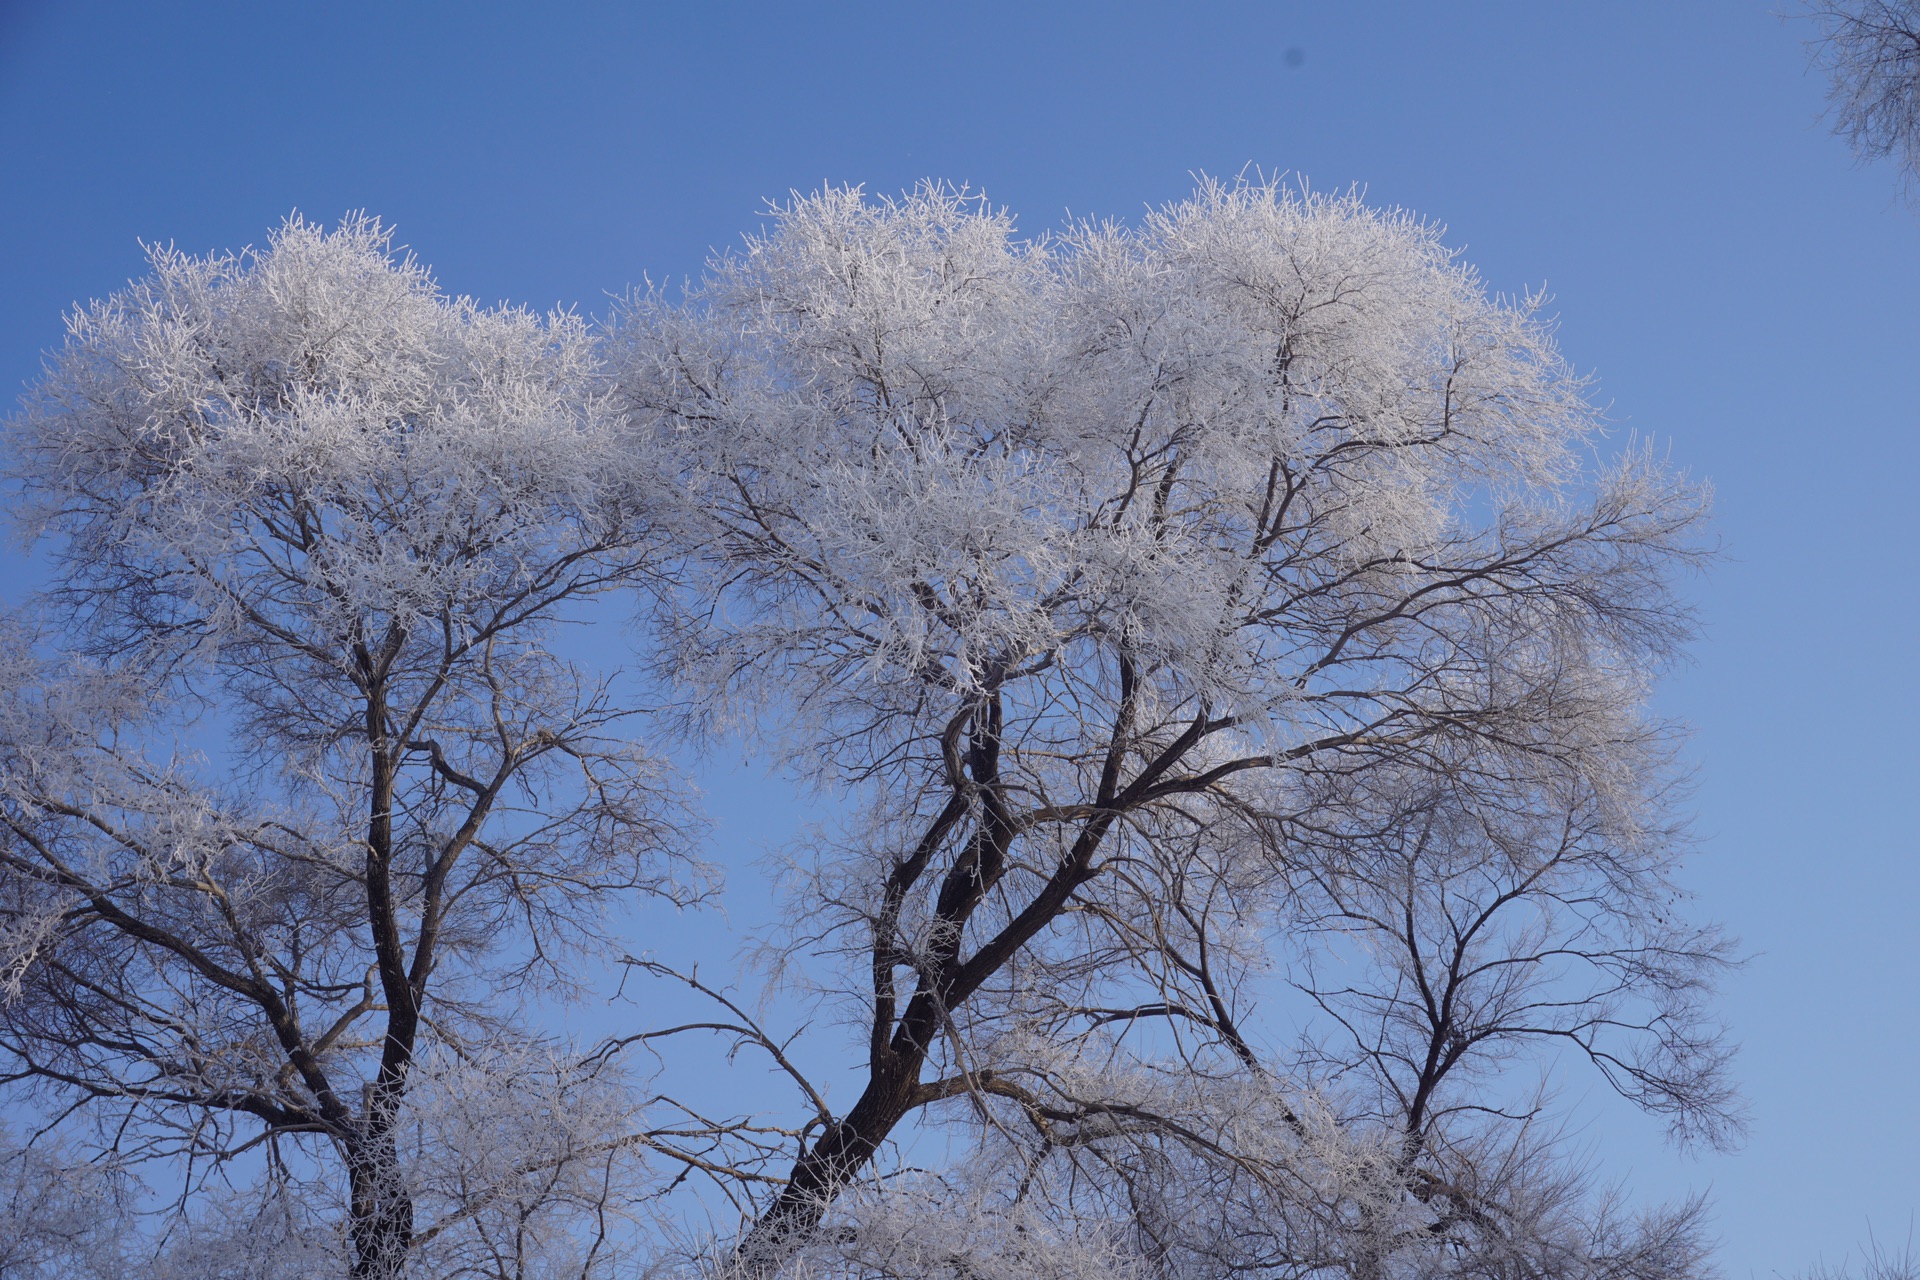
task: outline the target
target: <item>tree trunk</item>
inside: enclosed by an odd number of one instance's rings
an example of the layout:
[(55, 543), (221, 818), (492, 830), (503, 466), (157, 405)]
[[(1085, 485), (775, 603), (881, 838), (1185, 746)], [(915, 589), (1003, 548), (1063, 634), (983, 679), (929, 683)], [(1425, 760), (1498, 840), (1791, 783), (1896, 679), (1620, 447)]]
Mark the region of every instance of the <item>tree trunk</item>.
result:
[[(395, 1280), (404, 1275), (413, 1229), (413, 1204), (405, 1186), (394, 1133), (418, 1034), (420, 1000), (408, 974), (391, 885), (393, 844), (392, 819), (398, 745), (389, 739), (383, 670), (362, 648), (357, 654), (367, 685), (366, 724), (371, 752), (371, 790), (366, 866), (369, 927), (375, 946), (377, 968), (387, 1006), (387, 1024), (378, 1074), (367, 1094), (362, 1134), (348, 1154), (352, 1211), (351, 1231), (355, 1249), (354, 1280)], [(397, 648), (398, 633), (389, 635), (384, 658)]]
[(874, 1071), (865, 1090), (847, 1116), (818, 1138), (811, 1149), (795, 1163), (788, 1182), (742, 1241), (736, 1256), (752, 1276), (772, 1275), (792, 1245), (814, 1232), (839, 1189), (866, 1166), (891, 1131), (914, 1106), (924, 1052), (910, 1052), (910, 1063), (897, 1055), (886, 1071)]
[(370, 1108), (369, 1133), (349, 1147), (348, 1160), (351, 1197), (351, 1238), (354, 1249), (353, 1280), (396, 1280), (405, 1275), (413, 1228), (413, 1204), (404, 1184), (391, 1121), (393, 1106), (376, 1103)]

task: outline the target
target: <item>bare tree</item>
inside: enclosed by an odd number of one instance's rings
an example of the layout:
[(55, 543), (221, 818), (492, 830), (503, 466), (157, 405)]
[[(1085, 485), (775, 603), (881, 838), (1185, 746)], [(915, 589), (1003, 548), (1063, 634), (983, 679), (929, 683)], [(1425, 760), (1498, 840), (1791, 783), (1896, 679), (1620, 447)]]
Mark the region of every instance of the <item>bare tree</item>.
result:
[[(552, 633), (594, 598), (635, 583), (658, 558), (630, 443), (599, 392), (592, 339), (582, 322), (447, 298), (376, 222), (353, 218), (331, 233), (294, 219), (261, 251), (203, 258), (155, 249), (147, 278), (72, 315), (66, 345), (8, 431), (9, 462), (28, 526), (46, 532), (56, 574), (40, 619), (8, 623), (0, 687), (0, 1046), (6, 1078), (95, 1115), (123, 1157), (170, 1157), (190, 1185), (253, 1151), (269, 1191), (337, 1177), (353, 1275), (397, 1277), (419, 1239), (486, 1223), (474, 1200), (525, 1194), (540, 1157), (435, 1223), (416, 1218), (435, 1158), (405, 1159), (436, 1115), (409, 1102), (418, 1072), (494, 1075), (492, 1114), (504, 1129), (528, 1078), (509, 1051), (531, 1039), (519, 1011), (580, 986), (580, 961), (603, 944), (606, 907), (636, 892), (683, 898), (694, 888), (668, 771), (627, 737), (633, 706), (550, 647)], [(563, 1141), (548, 1172), (578, 1182)]]
[(1830, 102), (1833, 128), (1864, 159), (1894, 157), (1909, 188), (1920, 179), (1920, 5), (1911, 0), (1839, 0), (1808, 5), (1808, 11), (1822, 31), (1816, 47), (1831, 78)]
[[(1645, 714), (1647, 681), (1690, 631), (1669, 577), (1696, 556), (1703, 495), (1641, 450), (1592, 466), (1600, 425), (1530, 302), (1500, 303), (1413, 217), (1263, 184), (1209, 185), (1134, 229), (1083, 224), (1050, 241), (1017, 241), (1007, 215), (945, 187), (879, 202), (845, 189), (796, 200), (680, 304), (650, 293), (620, 316), (613, 354), (629, 412), (678, 452), (698, 538), (697, 590), (675, 598), (665, 658), (708, 726), (746, 729), (859, 808), (860, 818), (795, 866), (790, 958), (839, 957), (838, 979), (812, 978), (855, 1022), (864, 1089), (840, 1114), (809, 1084), (804, 1141), (734, 1254), (749, 1274), (939, 1274), (930, 1258), (1002, 1257), (1010, 1274), (1093, 1274), (1114, 1246), (1156, 1275), (1465, 1273), (1546, 1274), (1687, 1275), (1698, 1269), (1697, 1207), (1630, 1228), (1556, 1164), (1529, 1116), (1462, 1087), (1526, 1044), (1574, 1044), (1628, 1097), (1713, 1140), (1734, 1124), (1720, 1044), (1697, 999), (1724, 952), (1713, 936), (1667, 923), (1666, 873), (1681, 847), (1670, 811), (1670, 731)], [(1264, 969), (1332, 932), (1366, 948), (1372, 971), (1331, 986), (1306, 962), (1300, 985), (1345, 1032), (1291, 1059), (1247, 1020)], [(976, 1155), (946, 1175), (903, 1175), (875, 1165), (885, 1143), (946, 1118), (977, 1133)], [(1043, 1273), (1031, 1254), (964, 1244), (1038, 1204), (1090, 1245)]]

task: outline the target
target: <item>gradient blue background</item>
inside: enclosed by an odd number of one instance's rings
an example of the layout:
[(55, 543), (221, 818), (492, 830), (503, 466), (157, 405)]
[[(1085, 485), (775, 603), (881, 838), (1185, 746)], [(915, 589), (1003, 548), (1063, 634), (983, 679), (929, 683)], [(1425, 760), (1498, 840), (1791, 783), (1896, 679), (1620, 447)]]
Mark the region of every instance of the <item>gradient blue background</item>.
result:
[[(1572, 1091), (1598, 1171), (1651, 1195), (1711, 1186), (1729, 1274), (1767, 1276), (1840, 1255), (1869, 1229), (1898, 1244), (1920, 1205), (1920, 940), (1915, 836), (1916, 374), (1920, 374), (1920, 213), (1900, 205), (1888, 166), (1858, 167), (1818, 123), (1824, 85), (1809, 69), (1806, 26), (1746, 0), (1627, 4), (1055, 4), (999, 5), (10, 4), (0, 9), (0, 391), (20, 389), (60, 337), (62, 309), (140, 271), (139, 237), (201, 251), (258, 242), (291, 209), (328, 221), (357, 208), (388, 218), (452, 292), (593, 311), (644, 274), (677, 279), (753, 224), (762, 199), (831, 180), (890, 192), (927, 175), (976, 184), (1041, 232), (1071, 213), (1126, 216), (1190, 189), (1190, 171), (1230, 175), (1251, 163), (1435, 218), (1498, 290), (1548, 285), (1568, 351), (1624, 430), (1654, 434), (1715, 486), (1727, 560), (1694, 587), (1708, 626), (1694, 666), (1662, 687), (1661, 705), (1697, 725), (1699, 855), (1689, 881), (1756, 956), (1726, 990), (1754, 1113), (1751, 1143), (1733, 1157), (1690, 1158), (1661, 1147), (1658, 1129), (1580, 1085)], [(793, 825), (793, 805), (737, 769), (709, 776), (723, 859), (737, 863)], [(10, 555), (0, 594), (17, 599), (33, 566)]]

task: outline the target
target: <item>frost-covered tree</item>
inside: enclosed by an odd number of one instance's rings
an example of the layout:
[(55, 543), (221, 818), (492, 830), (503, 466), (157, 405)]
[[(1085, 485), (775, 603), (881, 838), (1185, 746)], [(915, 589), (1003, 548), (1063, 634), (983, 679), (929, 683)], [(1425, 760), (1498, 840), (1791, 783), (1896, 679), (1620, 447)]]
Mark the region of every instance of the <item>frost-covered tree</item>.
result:
[[(1671, 731), (1647, 715), (1648, 683), (1690, 631), (1670, 579), (1697, 555), (1703, 495), (1642, 448), (1598, 463), (1601, 423), (1531, 300), (1498, 300), (1414, 217), (1264, 184), (1211, 184), (1133, 227), (1083, 223), (1050, 240), (1019, 240), (1005, 214), (940, 186), (890, 202), (839, 189), (794, 201), (681, 301), (647, 292), (618, 316), (612, 356), (625, 408), (679, 460), (695, 567), (668, 620), (662, 661), (708, 729), (751, 732), (859, 814), (794, 862), (785, 965), (853, 1022), (861, 1089), (843, 1111), (811, 1085), (799, 1146), (755, 1166), (772, 1181), (732, 1258), (749, 1274), (1113, 1275), (1116, 1248), (1144, 1275), (1689, 1275), (1700, 1267), (1696, 1208), (1634, 1220), (1569, 1176), (1545, 1140), (1539, 1100), (1496, 1070), (1531, 1048), (1568, 1047), (1683, 1133), (1717, 1141), (1735, 1124), (1718, 1035), (1699, 1001), (1723, 944), (1674, 919)], [(973, 1152), (942, 1172), (906, 1174), (881, 1160), (888, 1144), (938, 1127)], [(1319, 1012), (1303, 1048), (1251, 1015), (1258, 996), (1290, 985)], [(778, 1042), (733, 1022), (745, 1044)]]
[[(1672, 576), (1697, 557), (1704, 495), (1641, 448), (1604, 462), (1601, 423), (1531, 300), (1498, 300), (1414, 217), (1264, 184), (1210, 184), (1132, 227), (1088, 223), (1036, 242), (978, 199), (933, 185), (891, 202), (840, 189), (796, 199), (685, 298), (638, 294), (607, 329), (449, 298), (371, 222), (286, 225), (265, 251), (202, 259), (160, 250), (143, 282), (82, 311), (6, 438), (17, 509), (51, 554), (55, 581), (0, 642), (0, 1031), (4, 1076), (111, 1157), (98, 1178), (64, 1156), (15, 1216), (56, 1243), (140, 1168), (181, 1195), (141, 1265), (154, 1277), (676, 1275), (981, 1280), (1264, 1277), (1695, 1277), (1704, 1271), (1697, 1203), (1636, 1212), (1567, 1165), (1537, 1064), (1581, 1062), (1688, 1140), (1721, 1141), (1738, 1123), (1706, 994), (1726, 946), (1677, 914), (1674, 733), (1647, 712), (1649, 683), (1690, 633)], [(773, 960), (851, 1024), (856, 1097), (837, 1100), (764, 1009), (623, 935), (609, 909), (635, 895), (699, 892), (669, 771), (635, 744), (630, 696), (567, 658), (557, 634), (611, 597), (657, 624), (644, 643), (687, 733), (754, 741), (836, 796), (843, 821), (791, 853)], [(797, 1115), (719, 1115), (626, 1074), (643, 1044), (671, 1081), (686, 1035), (712, 1030), (772, 1062), (804, 1098)], [(715, 1013), (573, 1053), (542, 1032), (541, 1009), (619, 973), (614, 957), (715, 1003)], [(678, 1188), (739, 1232), (716, 1247), (658, 1223), (654, 1197)], [(137, 1255), (96, 1230), (66, 1271)]]
[[(7, 621), (0, 658), (0, 1072), (94, 1118), (125, 1159), (173, 1157), (173, 1177), (260, 1178), (252, 1210), (222, 1209), (232, 1239), (298, 1273), (343, 1253), (356, 1277), (398, 1276), (420, 1240), (480, 1229), (545, 1178), (582, 1204), (577, 1156), (604, 1170), (612, 1131), (582, 1134), (554, 1100), (579, 1088), (526, 1070), (527, 1009), (590, 978), (610, 903), (690, 890), (668, 773), (623, 727), (636, 709), (553, 647), (553, 634), (590, 602), (649, 574), (660, 546), (620, 417), (606, 403), (587, 326), (445, 296), (375, 221), (352, 218), (330, 233), (295, 218), (263, 250), (201, 258), (155, 249), (145, 279), (72, 315), (67, 339), (6, 434), (19, 514), (51, 555), (54, 583), (35, 609)], [(512, 1133), (519, 1145), (504, 1157), (472, 1144)], [(172, 1233), (177, 1255), (221, 1222)], [(230, 1274), (203, 1257), (180, 1274)]]
[(1834, 132), (1845, 138), (1862, 159), (1894, 157), (1910, 190), (1920, 179), (1920, 4), (1913, 0), (1839, 0), (1809, 4), (1807, 8), (1822, 32), (1816, 48), (1831, 79), (1830, 104)]

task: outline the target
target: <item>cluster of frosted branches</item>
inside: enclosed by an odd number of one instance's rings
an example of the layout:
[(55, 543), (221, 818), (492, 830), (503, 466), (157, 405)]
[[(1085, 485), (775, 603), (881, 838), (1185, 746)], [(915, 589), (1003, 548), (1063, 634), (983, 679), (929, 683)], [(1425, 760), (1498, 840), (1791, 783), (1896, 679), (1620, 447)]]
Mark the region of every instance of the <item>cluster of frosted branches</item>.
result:
[(1920, 1254), (1915, 1254), (1910, 1235), (1905, 1244), (1897, 1250), (1873, 1240), (1859, 1251), (1861, 1255), (1857, 1262), (1850, 1257), (1838, 1265), (1819, 1265), (1801, 1273), (1802, 1280), (1882, 1280), (1913, 1280), (1920, 1275)]
[[(1635, 1215), (1570, 1171), (1527, 1063), (1578, 1059), (1685, 1139), (1724, 1141), (1739, 1123), (1707, 997), (1726, 944), (1677, 916), (1674, 732), (1647, 714), (1648, 686), (1691, 630), (1671, 579), (1697, 556), (1704, 495), (1642, 447), (1600, 464), (1601, 424), (1531, 299), (1496, 300), (1417, 218), (1267, 184), (1209, 184), (1133, 227), (1087, 223), (1032, 241), (977, 197), (932, 185), (890, 202), (839, 189), (795, 200), (684, 298), (636, 294), (604, 329), (449, 299), (370, 222), (286, 227), (265, 252), (205, 260), (159, 251), (147, 281), (75, 315), (69, 342), (9, 434), (25, 515), (53, 534), (59, 575), (37, 622), (11, 623), (0, 739), (0, 1045), (15, 1080), (102, 1123), (123, 1156), (175, 1160), (190, 1184), (158, 1267), (230, 1274), (593, 1276), (628, 1267), (759, 1277), (1690, 1277), (1704, 1273), (1697, 1203)], [(801, 1066), (828, 1053), (613, 923), (630, 895), (698, 893), (674, 779), (641, 736), (746, 739), (836, 798), (839, 825), (791, 850), (775, 967), (838, 1013), (858, 1096), (843, 1106)], [(680, 983), (711, 1015), (619, 1033), (585, 1054), (540, 1036), (539, 1013), (619, 972)], [(561, 655), (552, 634), (608, 595), (642, 610), (663, 717)], [(794, 1113), (714, 1115), (673, 1085), (680, 1046), (710, 1032), (795, 1085)], [(661, 1216), (690, 1196), (715, 1238), (693, 1246)], [(644, 1090), (620, 1068), (645, 1050), (660, 1072)], [(213, 724), (223, 745), (195, 756), (178, 739)]]
[(1894, 157), (1910, 193), (1920, 178), (1920, 4), (1912, 0), (1825, 0), (1805, 7), (1822, 32), (1816, 49), (1831, 78), (1830, 102), (1833, 131), (1847, 139), (1861, 159)]
[(11, 1127), (0, 1128), (0, 1274), (15, 1280), (52, 1280), (56, 1277), (95, 1280), (122, 1275), (131, 1252), (122, 1236), (130, 1217), (129, 1186), (121, 1170), (111, 1163), (92, 1163), (57, 1142), (26, 1143)]

